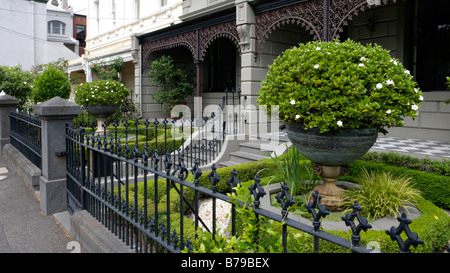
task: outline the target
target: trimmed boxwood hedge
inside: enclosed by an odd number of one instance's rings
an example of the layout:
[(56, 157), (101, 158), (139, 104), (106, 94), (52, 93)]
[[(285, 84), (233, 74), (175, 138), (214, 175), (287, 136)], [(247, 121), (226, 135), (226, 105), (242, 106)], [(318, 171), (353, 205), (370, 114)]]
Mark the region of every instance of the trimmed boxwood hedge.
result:
[[(419, 207), (422, 213), (420, 217), (413, 219), (410, 228), (426, 243), (415, 248), (410, 248), (411, 252), (430, 253), (443, 248), (450, 238), (450, 218), (441, 208), (450, 208), (450, 177), (411, 169), (406, 167), (399, 167), (377, 162), (356, 161), (350, 164), (350, 172), (348, 176), (338, 178), (341, 180), (354, 181), (363, 167), (368, 170), (383, 171), (389, 171), (395, 174), (405, 173), (414, 179), (416, 187), (422, 191), (422, 197), (419, 201)], [(242, 186), (238, 193), (240, 200), (247, 200), (250, 194), (247, 188), (253, 184), (257, 173), (261, 179), (261, 184), (266, 185), (271, 178), (270, 170), (275, 168), (274, 162), (268, 158), (263, 160), (217, 169), (217, 173), (221, 179), (217, 186), (217, 191), (223, 193), (231, 192), (226, 182), (231, 176), (232, 169), (236, 169)], [(392, 241), (385, 231), (369, 230), (361, 234), (361, 244), (366, 245), (373, 240), (380, 244), (382, 253), (398, 253), (398, 244)], [(167, 200), (166, 195), (166, 179), (158, 179), (158, 211), (162, 219), (166, 217)], [(179, 196), (175, 189), (170, 188), (170, 205), (171, 221), (179, 221)], [(350, 251), (325, 241), (321, 240), (319, 251), (329, 253), (335, 252), (340, 253)], [(152, 215), (154, 211), (153, 195), (154, 191), (154, 180), (149, 180), (147, 186), (147, 192), (149, 196), (148, 205), (148, 214)], [(199, 181), (201, 186), (211, 189), (211, 183), (208, 177), (211, 170), (204, 171)], [(192, 220), (185, 218), (185, 233), (192, 235), (195, 233)], [(184, 186), (184, 193), (189, 202), (192, 203), (195, 191)], [(341, 237), (351, 239), (351, 231), (327, 231)], [(139, 205), (143, 204), (143, 183), (139, 183), (138, 189), (139, 197)], [(238, 215), (236, 226), (238, 235), (244, 224)], [(134, 185), (130, 185), (130, 194), (129, 201), (134, 202)], [(189, 174), (186, 181), (193, 183), (193, 175)], [(288, 232), (294, 233), (300, 231), (288, 228)], [(309, 239), (312, 245), (313, 239), (311, 235)], [(184, 206), (185, 213), (188, 206)]]
[[(411, 231), (417, 233), (420, 239), (424, 241), (424, 245), (420, 245), (416, 248), (412, 247), (409, 250), (413, 253), (433, 253), (444, 248), (450, 238), (450, 217), (441, 209), (436, 206), (431, 202), (423, 198), (419, 198), (419, 205), (422, 215), (417, 218), (412, 220), (412, 224), (410, 226)], [(379, 243), (381, 248), (380, 251), (384, 253), (397, 253), (399, 249), (398, 244), (390, 239), (390, 236), (383, 230), (379, 231), (369, 230), (366, 232), (361, 232), (361, 244), (366, 245), (372, 241)], [(351, 252), (347, 250), (322, 240), (320, 244), (320, 249), (324, 252)], [(351, 231), (326, 231), (344, 238), (351, 240)], [(406, 235), (403, 232), (401, 235), (404, 241), (407, 239)]]
[(421, 191), (424, 198), (432, 202), (439, 207), (446, 209), (450, 209), (450, 176), (443, 176), (423, 171), (413, 170), (407, 167), (398, 167), (389, 165), (384, 163), (370, 162), (362, 161), (358, 160), (350, 163), (350, 172), (348, 176), (339, 178), (341, 180), (354, 181), (353, 177), (357, 177), (363, 167), (368, 170), (390, 172), (395, 175), (404, 174), (412, 178), (413, 182), (415, 183), (415, 187)]
[[(423, 214), (417, 218), (412, 220), (410, 227), (413, 232), (417, 232), (418, 236), (424, 241), (424, 245), (419, 245), (416, 249), (411, 247), (410, 252), (428, 253), (432, 253), (443, 248), (450, 238), (450, 217), (438, 206), (450, 198), (449, 191), (450, 183), (447, 176), (442, 176), (422, 171), (413, 170), (405, 167), (397, 167), (382, 163), (378, 163), (361, 161), (356, 161), (350, 164), (351, 171), (348, 176), (339, 177), (339, 180), (343, 180), (356, 182), (355, 177), (359, 175), (362, 166), (368, 170), (385, 171), (390, 171), (395, 174), (406, 173), (411, 176), (416, 183), (415, 184), (423, 193), (418, 206)], [(397, 243), (392, 241), (385, 231), (379, 231), (370, 230), (361, 233), (361, 244), (366, 245), (372, 241), (379, 243), (381, 248), (381, 252), (388, 253), (395, 253), (399, 250)], [(351, 251), (335, 245), (326, 241), (321, 240), (320, 245), (320, 252), (333, 253), (351, 252)], [(242, 188), (237, 192), (239, 200), (248, 200), (250, 194), (247, 188), (255, 182), (251, 179), (242, 183)], [(326, 231), (344, 238), (351, 240), (351, 231)], [(241, 232), (243, 224), (242, 220), (237, 217), (237, 233)], [(271, 177), (266, 177), (261, 180), (261, 185), (267, 185)], [(288, 227), (288, 232), (295, 233), (300, 231)], [(311, 244), (313, 243), (313, 238), (311, 235), (309, 239)], [(405, 234), (402, 234), (402, 238), (406, 240)], [(440, 191), (434, 194), (433, 190)]]

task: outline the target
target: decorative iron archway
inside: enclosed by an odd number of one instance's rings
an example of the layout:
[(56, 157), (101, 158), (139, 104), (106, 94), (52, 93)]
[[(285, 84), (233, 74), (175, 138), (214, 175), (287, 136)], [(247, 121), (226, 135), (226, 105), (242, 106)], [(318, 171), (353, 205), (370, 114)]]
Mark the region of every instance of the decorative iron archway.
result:
[(333, 40), (339, 38), (339, 34), (352, 18), (360, 12), (362, 12), (374, 5), (384, 5), (390, 2), (394, 3), (398, 0), (313, 0), (309, 1), (301, 0), (295, 1), (284, 0), (276, 2), (279, 8), (273, 8), (274, 2), (255, 10), (256, 45), (255, 50), (255, 57), (260, 54), (265, 40), (271, 32), (283, 25), (288, 24), (294, 24), (301, 25), (312, 35), (314, 40)]
[(142, 53), (143, 67), (145, 67), (145, 63), (152, 52), (169, 49), (175, 47), (184, 46), (188, 48), (192, 54), (194, 60), (197, 62), (203, 61), (205, 53), (212, 42), (218, 38), (225, 37), (232, 41), (240, 52), (238, 33), (236, 27), (236, 21), (234, 20), (229, 21), (204, 27), (199, 27), (194, 30), (183, 32), (183, 30), (176, 30), (163, 36), (162, 35), (153, 37), (150, 41), (142, 43)]

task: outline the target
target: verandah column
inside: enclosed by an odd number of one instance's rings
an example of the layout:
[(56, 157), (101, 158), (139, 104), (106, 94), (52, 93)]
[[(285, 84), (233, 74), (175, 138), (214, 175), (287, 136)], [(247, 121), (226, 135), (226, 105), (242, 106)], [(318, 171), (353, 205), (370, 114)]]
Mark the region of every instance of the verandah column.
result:
[(66, 160), (65, 156), (66, 148), (66, 124), (73, 126), (73, 120), (80, 112), (80, 106), (59, 97), (55, 97), (51, 99), (35, 106), (35, 113), (41, 117), (42, 165), (40, 181), (40, 206), (45, 215), (50, 215), (67, 210), (66, 175)]
[(245, 126), (247, 135), (251, 138), (254, 138), (261, 134), (265, 134), (271, 131), (278, 131), (277, 123), (273, 127), (266, 114), (260, 116), (258, 110), (259, 108), (257, 104), (258, 93), (260, 89), (261, 81), (265, 78), (267, 70), (267, 66), (263, 66), (261, 58), (256, 54), (256, 24), (255, 13), (248, 0), (236, 0), (236, 18), (237, 30), (240, 39), (241, 55), (241, 103), (245, 110), (246, 116), (245, 115), (246, 122)]

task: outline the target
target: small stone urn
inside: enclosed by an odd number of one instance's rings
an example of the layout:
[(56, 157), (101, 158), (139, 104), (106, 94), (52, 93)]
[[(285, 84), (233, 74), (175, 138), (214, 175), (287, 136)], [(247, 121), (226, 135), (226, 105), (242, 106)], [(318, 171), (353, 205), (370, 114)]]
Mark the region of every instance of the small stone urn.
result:
[(375, 128), (343, 128), (342, 130), (322, 133), (316, 128), (307, 129), (301, 124), (291, 123), (286, 125), (286, 130), (288, 137), (299, 152), (312, 162), (315, 173), (321, 176), (324, 182), (322, 185), (316, 186), (315, 190), (317, 189), (322, 197), (321, 203), (332, 210), (338, 210), (343, 203), (343, 199), (341, 196), (344, 190), (335, 185), (335, 181), (341, 176), (349, 173), (349, 168), (347, 164), (358, 159), (367, 152), (374, 144), (378, 136), (378, 130)]
[(92, 106), (84, 106), (84, 107), (89, 114), (93, 116), (97, 119), (97, 129), (95, 133), (98, 134), (108, 134), (109, 130), (107, 128), (103, 128), (103, 124), (105, 123), (106, 118), (112, 115), (119, 109), (120, 105), (94, 105)]

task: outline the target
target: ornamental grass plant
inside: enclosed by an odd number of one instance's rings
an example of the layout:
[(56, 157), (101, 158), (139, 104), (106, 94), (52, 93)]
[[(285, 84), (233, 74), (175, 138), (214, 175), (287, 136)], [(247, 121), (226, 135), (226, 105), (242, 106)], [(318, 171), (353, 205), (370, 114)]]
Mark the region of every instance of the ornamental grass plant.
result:
[(363, 168), (361, 174), (357, 179), (358, 184), (362, 186), (345, 192), (348, 208), (356, 199), (364, 209), (364, 212), (368, 218), (380, 219), (386, 216), (393, 216), (397, 214), (401, 208), (405, 208), (407, 210), (410, 205), (416, 206), (418, 199), (421, 195), (420, 191), (414, 188), (412, 179), (404, 175), (394, 175), (389, 172), (384, 172), (368, 171)]
[[(342, 42), (336, 40), (331, 42), (321, 41), (314, 41), (299, 45), (287, 50), (280, 56), (275, 59), (262, 83), (257, 104), (266, 106), (279, 105), (279, 118), (286, 123), (296, 122), (302, 124), (307, 128), (319, 128), (321, 133), (333, 130), (338, 130), (342, 127), (349, 128), (376, 128), (381, 132), (386, 133), (386, 128), (402, 126), (404, 117), (409, 116), (413, 118), (418, 116), (417, 111), (423, 98), (421, 92), (409, 71), (403, 66), (399, 60), (391, 57), (388, 51), (376, 44), (369, 44), (365, 45), (349, 40)], [(276, 114), (271, 112), (271, 107), (267, 107), (268, 115)]]

